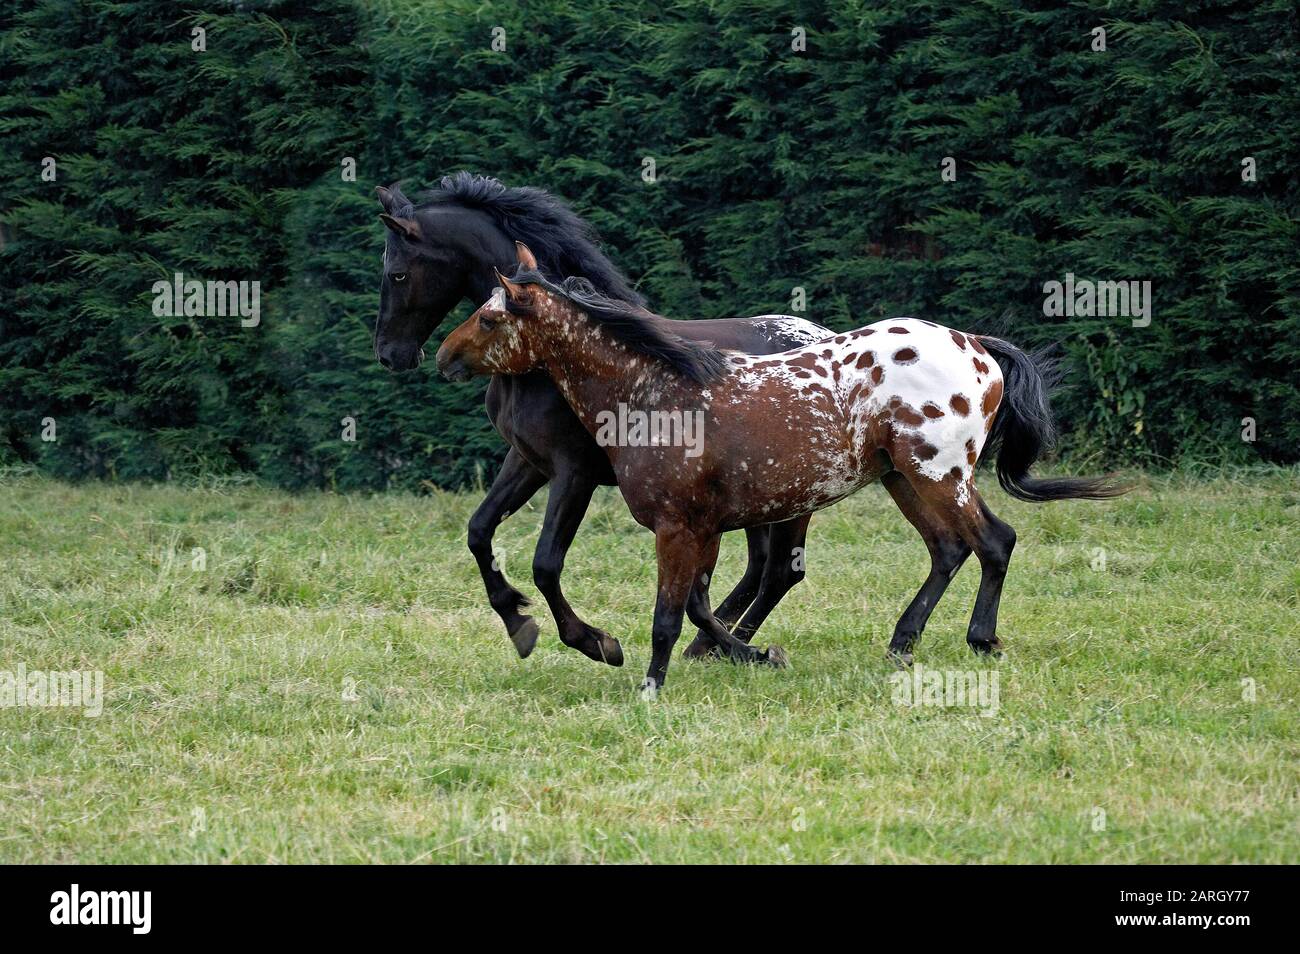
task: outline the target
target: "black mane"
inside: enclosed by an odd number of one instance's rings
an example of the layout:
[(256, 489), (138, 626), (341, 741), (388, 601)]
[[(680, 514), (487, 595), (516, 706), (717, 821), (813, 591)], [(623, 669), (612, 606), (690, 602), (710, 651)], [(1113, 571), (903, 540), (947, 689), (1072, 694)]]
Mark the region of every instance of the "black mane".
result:
[[(726, 369), (725, 359), (718, 350), (699, 343), (688, 341), (673, 333), (666, 326), (667, 320), (650, 312), (643, 307), (602, 294), (587, 278), (579, 276), (566, 277), (557, 284), (538, 272), (525, 269), (520, 265), (512, 279), (521, 283), (535, 283), (569, 301), (586, 314), (591, 321), (608, 330), (617, 339), (637, 352), (664, 362), (680, 374), (699, 384), (707, 384), (717, 379)], [(507, 309), (512, 307), (507, 296)]]
[(644, 297), (634, 289), (628, 279), (599, 248), (593, 228), (555, 196), (541, 189), (530, 187), (507, 187), (496, 179), (463, 171), (442, 178), (438, 188), (421, 197), (421, 204), (412, 211), (451, 204), (484, 210), (511, 240), (524, 243), (533, 251), (544, 274), (558, 281), (571, 276), (585, 276), (601, 295), (642, 308), (647, 304)]

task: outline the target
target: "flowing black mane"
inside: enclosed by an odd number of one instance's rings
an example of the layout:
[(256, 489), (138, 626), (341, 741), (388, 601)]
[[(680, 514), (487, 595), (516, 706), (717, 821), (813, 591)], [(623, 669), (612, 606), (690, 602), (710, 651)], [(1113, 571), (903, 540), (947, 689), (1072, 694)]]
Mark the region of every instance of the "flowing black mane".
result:
[(603, 296), (645, 308), (645, 299), (599, 248), (593, 228), (555, 196), (541, 189), (530, 187), (507, 187), (496, 179), (462, 171), (442, 178), (438, 188), (425, 194), (413, 211), (451, 204), (484, 210), (511, 240), (522, 242), (535, 252), (544, 273), (557, 281), (575, 275), (585, 276)]
[[(724, 356), (717, 350), (700, 343), (685, 340), (667, 328), (667, 320), (642, 307), (601, 294), (586, 277), (570, 276), (557, 283), (551, 281), (539, 272), (517, 267), (513, 280), (523, 283), (535, 283), (569, 301), (586, 314), (591, 321), (608, 330), (614, 337), (634, 350), (665, 363), (682, 375), (699, 384), (707, 384), (717, 379), (726, 368)], [(507, 296), (507, 309), (512, 309)]]

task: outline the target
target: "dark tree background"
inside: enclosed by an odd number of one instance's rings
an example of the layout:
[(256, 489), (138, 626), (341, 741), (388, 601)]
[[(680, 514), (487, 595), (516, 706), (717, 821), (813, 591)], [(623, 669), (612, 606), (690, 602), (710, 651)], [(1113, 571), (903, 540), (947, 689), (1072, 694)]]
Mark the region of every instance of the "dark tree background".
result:
[[(554, 190), (597, 224), (611, 253), (662, 312), (680, 318), (790, 311), (793, 288), (806, 289), (808, 317), (840, 330), (899, 313), (1062, 348), (1073, 385), (1058, 400), (1066, 453), (1100, 466), (1300, 459), (1300, 227), (1300, 34), (1294, 2), (844, 2), (572, 0), (338, 0), (206, 3), (0, 0), (0, 465), (30, 462), (55, 475), (147, 478), (251, 472), (280, 485), (350, 488), (463, 484), (494, 468), (504, 450), (481, 412), (480, 389), (380, 371), (370, 351), (383, 238), (372, 187), (401, 179), (410, 193), (459, 168)], [(1152, 324), (1136, 329), (1127, 318), (1045, 318), (1042, 285), (1071, 271), (1081, 278), (1150, 280), (1155, 288)], [(155, 318), (150, 286), (179, 270), (188, 278), (261, 281), (262, 325), (244, 329), (236, 318)], [(940, 179), (943, 156), (957, 160), (957, 181)], [(1241, 440), (1242, 418), (1257, 420), (1257, 442)], [(42, 419), (55, 419), (58, 441), (41, 441)], [(347, 416), (357, 420), (356, 443), (339, 439)], [(1255, 159), (1258, 181), (1242, 182), (1244, 157)], [(191, 50), (193, 28), (206, 30), (206, 52)], [(1106, 52), (1091, 49), (1096, 26), (1106, 28)], [(341, 176), (345, 156), (357, 160), (356, 182)], [(41, 179), (44, 157), (57, 161), (55, 181)], [(642, 180), (644, 159), (654, 159), (657, 182)], [(806, 32), (806, 51), (791, 49), (796, 27)], [(504, 29), (505, 51), (492, 50), (493, 28)]]

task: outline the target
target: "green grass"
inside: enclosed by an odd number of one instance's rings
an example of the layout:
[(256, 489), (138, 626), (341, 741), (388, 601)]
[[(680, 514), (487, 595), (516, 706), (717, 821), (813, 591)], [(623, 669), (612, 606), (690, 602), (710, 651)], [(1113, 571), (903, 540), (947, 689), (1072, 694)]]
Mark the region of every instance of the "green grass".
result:
[[(973, 659), (963, 641), (978, 573), (968, 564), (938, 608), (916, 658), (937, 669), (998, 669), (1001, 705), (991, 718), (969, 708), (905, 707), (893, 703), (885, 647), (894, 622), (926, 572), (922, 543), (878, 487), (814, 519), (807, 581), (787, 598), (757, 640), (784, 644), (793, 668), (777, 671), (675, 659), (664, 694), (647, 703), (635, 691), (647, 665), (654, 578), (652, 537), (633, 524), (616, 492), (599, 494), (566, 567), (567, 594), (582, 615), (623, 639), (629, 663), (616, 671), (561, 646), (543, 606), (538, 650), (521, 662), (487, 605), (463, 535), (477, 495), (297, 496), (263, 489), (69, 485), (18, 474), (0, 482), (0, 670), (103, 670), (105, 711), (96, 719), (70, 709), (0, 708), (0, 862), (113, 862), (713, 861), (1294, 862), (1297, 857), (1297, 636), (1300, 630), (1300, 501), (1295, 471), (1271, 471), (1231, 480), (1150, 479), (1119, 502), (1024, 505), (989, 490), (989, 503), (1020, 532), (1000, 616), (1007, 655), (992, 664)], [(506, 571), (526, 593), (544, 496), (500, 529)], [(744, 547), (734, 534), (724, 544), (714, 602), (738, 576)], [(206, 570), (190, 568), (194, 547), (206, 550)], [(1243, 699), (1243, 679), (1254, 679), (1256, 700)]]

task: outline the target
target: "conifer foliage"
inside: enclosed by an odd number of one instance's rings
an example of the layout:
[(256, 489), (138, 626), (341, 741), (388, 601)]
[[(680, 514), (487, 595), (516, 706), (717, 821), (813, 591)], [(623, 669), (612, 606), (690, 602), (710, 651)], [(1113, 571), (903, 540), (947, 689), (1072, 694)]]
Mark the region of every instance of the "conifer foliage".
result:
[[(795, 311), (839, 330), (900, 313), (1061, 349), (1071, 378), (1058, 403), (1064, 451), (1112, 464), (1300, 458), (1300, 180), (1300, 31), (1293, 2), (1150, 2), (1123, 9), (1100, 3), (713, 0), (667, 4), (630, 0), (369, 0), (167, 3), (144, 0), (9, 0), (0, 20), (0, 465), (29, 462), (58, 475), (139, 478), (251, 472), (280, 485), (355, 488), (457, 486), (490, 474), (505, 449), (485, 420), (479, 387), (384, 373), (370, 351), (383, 238), (373, 186), (402, 179), (410, 193), (459, 168), (556, 191), (587, 216), (657, 309), (678, 318)], [(249, 328), (236, 316), (156, 315), (152, 285), (180, 273), (188, 279), (259, 282), (260, 322)], [(1044, 314), (1045, 282), (1150, 281), (1150, 321), (1125, 315)]]

